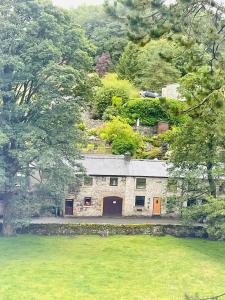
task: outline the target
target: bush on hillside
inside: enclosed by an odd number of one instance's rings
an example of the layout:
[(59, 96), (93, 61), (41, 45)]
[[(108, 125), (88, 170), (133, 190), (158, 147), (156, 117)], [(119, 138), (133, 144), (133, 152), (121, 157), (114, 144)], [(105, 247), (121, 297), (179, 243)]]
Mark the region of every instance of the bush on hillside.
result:
[(111, 121), (106, 123), (99, 131), (99, 136), (104, 140), (110, 144), (112, 144), (112, 150), (114, 154), (124, 154), (129, 151), (132, 155), (135, 155), (138, 149), (142, 148), (143, 144), (143, 140), (140, 134), (134, 131), (132, 127), (128, 124), (127, 125), (126, 121), (119, 118), (115, 118)]
[(120, 108), (120, 115), (123, 117), (128, 119), (131, 125), (135, 124), (137, 119), (141, 119), (140, 120), (141, 125), (148, 126), (152, 126), (156, 125), (160, 121), (166, 121), (172, 125), (177, 124), (184, 122), (186, 117), (178, 113), (184, 109), (186, 104), (178, 100), (170, 99), (165, 99), (139, 98), (130, 100), (121, 107)]
[(99, 88), (95, 96), (94, 103), (95, 113), (98, 118), (102, 118), (103, 114), (107, 108), (108, 107), (112, 106), (113, 102), (113, 99), (120, 99), (120, 103), (123, 104), (129, 99), (129, 96), (127, 92), (121, 88), (111, 87), (102, 87), (100, 88)]
[(163, 159), (163, 156), (162, 149), (157, 147), (155, 149), (154, 147), (151, 151), (143, 152), (142, 153), (141, 158), (144, 159), (155, 159), (155, 158), (159, 159)]
[(101, 81), (104, 87), (110, 87), (119, 88), (123, 90), (128, 94), (129, 98), (135, 98), (139, 97), (139, 90), (128, 80), (119, 79), (117, 74), (113, 73), (108, 73)]
[[(101, 80), (102, 86), (98, 88), (96, 94), (94, 98), (95, 113), (96, 117), (101, 118), (103, 117), (103, 115), (107, 108), (111, 108), (112, 110), (123, 105), (125, 103), (131, 98), (134, 97), (138, 97), (138, 90), (127, 80), (119, 80), (116, 74), (112, 73), (108, 74)], [(110, 119), (110, 117), (104, 117), (104, 119)], [(115, 113), (113, 113), (113, 115), (118, 115)], [(111, 112), (109, 115), (112, 116)]]
[(130, 153), (133, 157), (135, 155), (136, 151), (136, 146), (135, 141), (131, 138), (127, 138), (125, 141), (124, 138), (118, 138), (114, 140), (112, 144), (112, 153), (116, 155), (121, 155), (126, 153)]

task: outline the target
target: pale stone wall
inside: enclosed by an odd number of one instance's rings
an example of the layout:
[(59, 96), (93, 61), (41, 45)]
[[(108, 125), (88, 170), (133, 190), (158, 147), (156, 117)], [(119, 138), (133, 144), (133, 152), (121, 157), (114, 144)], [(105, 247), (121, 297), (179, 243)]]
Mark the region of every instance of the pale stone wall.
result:
[[(110, 186), (110, 177), (98, 176), (93, 176), (93, 186), (86, 186), (82, 185), (79, 193), (77, 196), (73, 195), (68, 195), (67, 199), (74, 199), (74, 216), (102, 216), (103, 210), (103, 197), (113, 196), (120, 197), (123, 199), (123, 209), (124, 207), (125, 197), (126, 181), (126, 177), (118, 177), (118, 186)], [(91, 197), (92, 201), (91, 206), (84, 206), (84, 197)]]
[[(87, 186), (81, 185), (80, 191), (78, 195), (74, 195), (72, 194), (67, 196), (67, 199), (74, 199), (74, 216), (102, 216), (103, 212), (103, 200), (105, 197), (112, 196), (119, 197), (123, 199), (123, 206), (122, 215), (125, 216), (151, 216), (153, 209), (153, 197), (161, 197), (161, 213), (162, 215), (166, 213), (165, 208), (165, 201), (167, 186), (167, 178), (146, 178), (146, 189), (136, 189), (136, 177), (118, 177), (118, 186), (110, 186), (110, 177), (97, 176), (93, 176), (93, 186)], [(144, 207), (135, 207), (135, 196), (145, 196), (145, 203)], [(84, 206), (84, 197), (91, 197), (92, 201), (91, 206)]]
[[(165, 203), (164, 205), (166, 195), (167, 185), (167, 179), (165, 178), (146, 178), (146, 189), (144, 190), (140, 189), (136, 189), (136, 178), (134, 177), (128, 177), (127, 179), (126, 194), (126, 198), (125, 207), (124, 211), (126, 216), (138, 215), (143, 216), (151, 216), (153, 211), (153, 197), (157, 197), (161, 198), (161, 213), (162, 215), (166, 213), (165, 208)], [(135, 207), (135, 197), (137, 196), (145, 196), (145, 206), (143, 207)], [(138, 210), (142, 209), (142, 211)]]

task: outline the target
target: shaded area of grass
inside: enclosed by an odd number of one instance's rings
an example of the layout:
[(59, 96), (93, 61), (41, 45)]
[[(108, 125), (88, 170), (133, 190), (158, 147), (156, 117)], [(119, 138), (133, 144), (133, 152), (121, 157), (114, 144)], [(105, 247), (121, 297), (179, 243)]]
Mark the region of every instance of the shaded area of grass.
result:
[(225, 243), (190, 239), (178, 239), (170, 237), (132, 236), (115, 236), (104, 238), (94, 236), (68, 237), (52, 237), (21, 236), (13, 238), (0, 238), (0, 300), (49, 300), (96, 299), (100, 300), (121, 299), (149, 299), (153, 300), (164, 299), (184, 299), (184, 293), (192, 295), (197, 293), (203, 297), (221, 293), (225, 291)]

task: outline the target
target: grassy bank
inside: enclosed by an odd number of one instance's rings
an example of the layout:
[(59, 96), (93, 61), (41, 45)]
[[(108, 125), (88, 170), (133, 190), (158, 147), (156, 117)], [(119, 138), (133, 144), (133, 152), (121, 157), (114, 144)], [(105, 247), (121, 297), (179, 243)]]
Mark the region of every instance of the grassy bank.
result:
[(225, 243), (193, 239), (179, 239), (171, 237), (129, 236), (114, 236), (107, 238), (103, 238), (95, 236), (65, 237), (52, 237), (21, 236), (13, 238), (0, 238), (0, 300), (62, 300), (83, 299), (87, 300), (134, 299), (169, 300), (184, 299), (184, 293), (193, 295), (197, 293), (203, 297), (225, 292)]

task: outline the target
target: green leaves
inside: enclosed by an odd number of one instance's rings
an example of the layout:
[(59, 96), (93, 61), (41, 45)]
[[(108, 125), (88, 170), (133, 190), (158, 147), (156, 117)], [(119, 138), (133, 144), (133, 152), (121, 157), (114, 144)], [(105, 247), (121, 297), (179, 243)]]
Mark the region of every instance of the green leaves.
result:
[(181, 74), (172, 61), (175, 54), (177, 50), (174, 45), (165, 40), (160, 40), (158, 41), (152, 41), (148, 43), (145, 47), (139, 47), (133, 43), (129, 43), (124, 52), (120, 60), (117, 70), (121, 78), (130, 80), (136, 85), (143, 89), (149, 89), (161, 93), (162, 87), (167, 84), (177, 82)]
[[(46, 187), (42, 189), (47, 193), (47, 186), (52, 198), (62, 197), (66, 185), (77, 180), (77, 175), (74, 168), (77, 164), (76, 160), (79, 158), (79, 148), (82, 141), (81, 132), (77, 126), (80, 122), (80, 111), (92, 88), (92, 84), (86, 73), (92, 68), (93, 62), (89, 54), (93, 51), (81, 28), (74, 24), (74, 20), (67, 12), (55, 7), (48, 2), (32, 0), (28, 1), (23, 0), (17, 1), (10, 0), (0, 2), (0, 37), (1, 41), (0, 50), (0, 124), (1, 128), (0, 137), (0, 166), (4, 171), (5, 192), (9, 191), (16, 192), (15, 181), (17, 172), (22, 172), (28, 177), (33, 174), (33, 167), (42, 174), (42, 182)], [(23, 186), (23, 197), (27, 197), (28, 186)], [(82, 169), (77, 166), (77, 173)]]
[(99, 133), (100, 137), (105, 140), (109, 143), (112, 144), (112, 148), (113, 154), (124, 154), (129, 151), (132, 156), (135, 155), (139, 148), (141, 148), (143, 145), (142, 137), (137, 133), (133, 130), (133, 128), (129, 125), (122, 119), (118, 118), (114, 118), (111, 122), (107, 122), (101, 129), (100, 127)]

